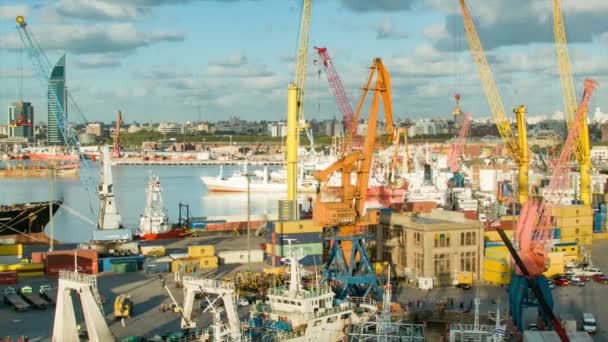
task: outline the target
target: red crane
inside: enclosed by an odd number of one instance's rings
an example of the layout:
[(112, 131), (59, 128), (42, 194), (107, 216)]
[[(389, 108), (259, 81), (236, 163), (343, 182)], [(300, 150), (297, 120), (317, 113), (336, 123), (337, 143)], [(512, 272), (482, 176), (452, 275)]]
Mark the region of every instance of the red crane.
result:
[(463, 155), (464, 151), (464, 146), (469, 131), (471, 119), (471, 116), (468, 112), (464, 117), (464, 118), (459, 134), (455, 142), (450, 147), (448, 158), (448, 165), (452, 173), (459, 172), (460, 167), (459, 162), (459, 158)]
[(345, 134), (347, 137), (351, 137), (355, 135), (357, 124), (355, 117), (355, 113), (347, 96), (346, 91), (341, 78), (335, 68), (326, 48), (313, 47), (317, 50), (320, 57), (329, 83), (336, 98), (338, 106), (342, 114), (343, 125)]
[(122, 123), (123, 123), (122, 119), (122, 115), (121, 111), (118, 111), (117, 119), (115, 127), (113, 140), (112, 157), (114, 158), (118, 158), (122, 155), (120, 147), (120, 128)]

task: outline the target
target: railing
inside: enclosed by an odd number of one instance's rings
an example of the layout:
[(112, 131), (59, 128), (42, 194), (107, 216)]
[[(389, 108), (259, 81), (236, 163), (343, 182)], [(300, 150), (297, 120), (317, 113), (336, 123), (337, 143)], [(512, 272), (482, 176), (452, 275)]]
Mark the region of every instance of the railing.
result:
[(290, 292), (287, 287), (279, 287), (275, 288), (270, 288), (267, 293), (269, 295), (280, 296), (284, 297), (288, 296), (295, 299), (303, 299), (315, 297), (322, 295), (327, 295), (325, 294), (331, 293), (331, 289), (328, 287), (323, 287), (312, 290), (307, 290), (300, 292), (294, 293)]
[(79, 273), (71, 271), (64, 270), (60, 270), (59, 273), (59, 278), (61, 279), (73, 281), (82, 283), (86, 284), (90, 284), (94, 286), (95, 287), (97, 287), (97, 280), (96, 276), (91, 275), (83, 273)]
[(311, 315), (310, 314), (310, 318), (314, 319), (326, 316), (333, 314), (349, 311), (353, 309), (354, 308), (350, 305), (346, 306), (335, 306), (328, 310), (315, 312)]
[(305, 335), (305, 330), (295, 330), (297, 331), (283, 332), (279, 332), (277, 335), (279, 341), (284, 341), (290, 339), (296, 338), (297, 337), (301, 337)]
[(359, 305), (363, 304), (371, 306), (376, 306), (378, 302), (368, 297), (349, 297), (348, 300), (348, 302), (353, 303), (351, 304)]
[(189, 283), (197, 286), (222, 289), (233, 290), (235, 289), (235, 284), (219, 280), (212, 279), (200, 278), (188, 276), (183, 276), (182, 279), (183, 284)]

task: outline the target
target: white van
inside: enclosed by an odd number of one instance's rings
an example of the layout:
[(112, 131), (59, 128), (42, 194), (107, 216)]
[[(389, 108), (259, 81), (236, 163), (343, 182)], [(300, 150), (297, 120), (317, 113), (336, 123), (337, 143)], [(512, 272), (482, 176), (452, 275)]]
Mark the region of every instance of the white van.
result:
[(587, 267), (589, 268), (584, 268), (580, 274), (581, 275), (590, 277), (595, 275), (602, 274), (601, 270), (597, 268)]
[(583, 330), (588, 333), (590, 334), (594, 334), (597, 330), (597, 324), (594, 315), (590, 313), (583, 313)]

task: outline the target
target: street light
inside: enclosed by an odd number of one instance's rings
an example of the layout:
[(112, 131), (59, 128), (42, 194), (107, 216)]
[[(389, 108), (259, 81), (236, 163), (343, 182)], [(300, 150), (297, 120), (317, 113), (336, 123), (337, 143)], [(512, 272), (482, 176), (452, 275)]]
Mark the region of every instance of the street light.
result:
[(251, 272), (251, 257), (250, 232), (251, 228), (250, 211), (250, 187), (251, 177), (255, 176), (255, 173), (247, 172), (243, 175), (247, 178), (247, 242), (248, 258), (247, 256), (248, 264), (248, 271)]

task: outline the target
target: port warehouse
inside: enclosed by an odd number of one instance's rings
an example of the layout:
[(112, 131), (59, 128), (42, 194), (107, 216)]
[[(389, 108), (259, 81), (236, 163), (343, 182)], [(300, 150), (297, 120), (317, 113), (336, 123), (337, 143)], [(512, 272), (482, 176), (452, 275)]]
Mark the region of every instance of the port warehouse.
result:
[[(489, 224), (467, 218), (463, 212), (455, 212), (434, 208), (430, 205), (419, 204), (413, 207), (426, 212), (395, 212), (391, 210), (382, 210), (380, 224), (371, 226), (369, 230), (374, 237), (368, 247), (372, 259), (380, 263), (390, 263), (399, 277), (415, 283), (421, 278), (430, 279), (434, 287), (454, 285), (462, 277), (462, 273), (470, 273), (474, 281), (499, 285), (508, 285), (512, 269), (508, 252), (497, 233), (496, 228), (505, 229), (510, 238), (515, 217), (505, 216), (494, 223), (494, 227)], [(248, 250), (216, 251), (213, 246), (195, 245), (176, 251), (169, 251), (162, 245), (155, 242), (142, 242), (138, 247), (140, 255), (113, 257), (104, 257), (91, 250), (77, 250), (77, 245), (58, 245), (55, 252), (36, 252), (36, 247), (25, 247), (21, 244), (0, 246), (0, 279), (5, 276), (9, 282), (16, 277), (41, 276), (57, 277), (59, 269), (74, 269), (75, 257), (79, 272), (94, 274), (101, 272), (127, 272), (143, 270), (150, 272), (172, 272), (193, 273), (201, 270), (217, 268), (221, 264), (248, 263)], [(309, 267), (321, 267), (325, 259), (323, 254), (328, 250), (327, 231), (313, 225), (312, 220), (266, 222), (266, 243), (252, 246), (251, 262), (262, 262), (271, 267), (282, 266), (282, 259), (292, 248), (303, 253), (302, 264)], [(551, 266), (545, 274), (549, 276), (563, 272), (566, 264), (577, 259), (581, 251), (595, 239), (607, 239), (605, 231), (594, 229), (594, 222), (599, 215), (593, 209), (580, 205), (567, 205), (554, 208), (552, 214), (556, 216), (557, 227), (554, 231), (553, 247), (550, 254)], [(238, 224), (225, 231), (230, 233), (244, 225)], [(252, 235), (261, 227), (252, 227)], [(27, 258), (29, 263), (20, 262), (22, 258)]]

